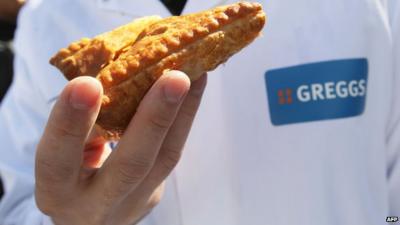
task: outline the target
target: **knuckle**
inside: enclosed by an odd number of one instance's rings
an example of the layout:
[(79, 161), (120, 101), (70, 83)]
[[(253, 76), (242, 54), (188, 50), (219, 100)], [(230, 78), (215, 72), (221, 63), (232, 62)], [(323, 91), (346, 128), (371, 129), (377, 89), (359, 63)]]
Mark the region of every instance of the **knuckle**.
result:
[[(103, 192), (101, 198), (102, 198), (101, 201), (102, 203), (99, 212), (101, 212), (96, 215), (99, 217), (101, 216), (99, 215), (103, 215), (105, 211), (111, 209), (109, 208), (113, 208), (115, 203), (115, 199), (121, 194), (123, 194), (122, 191), (115, 188), (111, 188), (111, 186), (106, 186), (103, 190)], [(125, 190), (124, 191), (125, 193)]]
[(80, 131), (80, 129), (73, 129), (72, 123), (73, 124), (75, 123), (72, 121), (69, 123), (50, 123), (47, 125), (51, 127), (50, 128), (51, 132), (55, 135), (55, 137), (65, 138), (63, 137), (81, 138), (83, 134)]
[(40, 211), (49, 216), (53, 216), (57, 215), (60, 211), (62, 211), (63, 206), (59, 200), (55, 198), (54, 199), (54, 195), (47, 195), (47, 193), (41, 192), (37, 190), (36, 191), (35, 197), (36, 205)]
[(41, 202), (43, 201), (36, 200), (36, 204), (39, 210), (46, 215), (50, 216), (54, 215), (55, 210), (56, 212), (56, 207), (51, 206), (48, 204)]
[(180, 159), (182, 154), (181, 150), (178, 148), (165, 148), (161, 150), (165, 153), (160, 156), (160, 162), (167, 170), (171, 170), (176, 166)]
[(66, 165), (62, 163), (55, 164), (52, 160), (42, 157), (38, 157), (36, 161), (36, 171), (39, 180), (46, 181), (46, 183), (51, 184), (59, 183), (69, 179), (74, 176), (74, 170), (70, 165)]
[(151, 127), (155, 130), (158, 131), (162, 131), (167, 130), (170, 126), (172, 122), (172, 116), (165, 114), (160, 113), (159, 115), (155, 115), (149, 118), (149, 122)]
[(141, 174), (137, 172), (133, 172), (129, 169), (127, 169), (124, 167), (120, 167), (119, 172), (119, 181), (124, 184), (131, 185), (135, 184), (140, 182), (142, 178)]
[(189, 120), (192, 120), (195, 116), (197, 112), (198, 107), (197, 104), (191, 103), (189, 103), (180, 109), (180, 117), (184, 117)]
[(135, 158), (135, 159), (128, 160), (130, 159), (120, 160), (119, 164), (119, 168), (118, 171), (120, 179), (121, 182), (130, 185), (138, 183), (146, 176), (152, 165), (152, 163), (148, 160)]

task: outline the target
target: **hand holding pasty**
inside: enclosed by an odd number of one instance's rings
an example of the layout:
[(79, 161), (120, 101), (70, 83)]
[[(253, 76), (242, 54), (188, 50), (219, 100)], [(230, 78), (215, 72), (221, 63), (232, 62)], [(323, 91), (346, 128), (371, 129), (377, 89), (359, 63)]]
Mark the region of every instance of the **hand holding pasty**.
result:
[(265, 15), (259, 3), (240, 2), (235, 4), (219, 7), (198, 13), (181, 16), (175, 16), (164, 19), (157, 17), (146, 17), (91, 39), (85, 39), (59, 51), (49, 62), (61, 70), (68, 79), (83, 75), (92, 75), (101, 81), (104, 91), (101, 110), (96, 122), (112, 137), (117, 137), (123, 133), (135, 112), (141, 100), (155, 81), (167, 70), (179, 70), (185, 72), (193, 82), (206, 72), (212, 70), (253, 41), (260, 33), (265, 23)]

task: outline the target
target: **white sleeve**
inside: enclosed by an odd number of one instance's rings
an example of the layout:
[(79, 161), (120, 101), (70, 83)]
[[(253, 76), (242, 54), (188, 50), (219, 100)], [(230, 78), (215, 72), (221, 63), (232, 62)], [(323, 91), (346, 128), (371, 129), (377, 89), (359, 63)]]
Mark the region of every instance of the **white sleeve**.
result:
[(391, 100), (392, 98), (391, 116), (388, 122), (387, 137), (387, 156), (388, 166), (387, 175), (389, 194), (389, 216), (400, 216), (400, 97), (400, 26), (400, 2), (397, 0), (388, 0), (388, 9), (390, 22), (392, 30), (393, 50), (393, 86)]
[(69, 6), (68, 1), (46, 1), (45, 5), (43, 0), (29, 0), (20, 13), (18, 20), (18, 26), (14, 42), (15, 52), (13, 82), (0, 107), (0, 175), (4, 188), (4, 195), (0, 201), (0, 225), (52, 225), (51, 220), (41, 212), (36, 205), (34, 197), (34, 170), (36, 147), (41, 136), (53, 103), (52, 99), (61, 91), (66, 82), (57, 70), (48, 64), (48, 60), (55, 51), (71, 41), (65, 39), (67, 35), (61, 32), (74, 33), (65, 28), (71, 24), (59, 24), (68, 21), (58, 8), (55, 12), (52, 4), (59, 3)]
[(45, 105), (43, 99), (34, 87), (26, 74), (24, 73), (25, 69), (21, 60), (16, 56), (14, 80), (12, 86), (4, 99), (0, 108), (0, 175), (3, 184), (4, 194), (0, 201), (0, 225), (52, 225), (51, 221), (45, 215), (40, 212), (35, 203), (34, 194), (34, 166), (35, 150), (46, 120), (47, 112), (50, 107)]

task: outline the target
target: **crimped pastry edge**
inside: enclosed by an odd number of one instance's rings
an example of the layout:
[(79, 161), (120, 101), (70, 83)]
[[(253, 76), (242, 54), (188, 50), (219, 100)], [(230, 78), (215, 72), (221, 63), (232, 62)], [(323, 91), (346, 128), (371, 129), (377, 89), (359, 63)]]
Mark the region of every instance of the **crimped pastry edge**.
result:
[[(154, 83), (162, 74), (152, 74), (150, 71), (154, 70), (158, 65), (162, 64), (170, 58), (176, 57), (180, 57), (185, 51), (193, 46), (195, 46), (202, 42), (207, 38), (211, 38), (212, 35), (225, 30), (229, 30), (231, 26), (232, 27), (236, 27), (238, 23), (244, 22), (239, 19), (234, 21), (226, 26), (221, 27), (221, 29), (215, 31), (196, 41), (191, 43), (161, 59), (156, 63), (153, 64), (146, 69), (140, 72), (135, 75), (131, 75), (129, 78), (115, 86), (109, 88), (105, 90), (105, 98), (108, 98), (107, 93), (118, 89), (123, 90), (129, 88), (137, 88), (137, 92), (141, 92), (142, 96), (135, 96), (138, 97), (134, 100), (136, 103), (136, 107), (138, 107), (140, 101), (151, 86), (150, 84), (146, 89), (139, 90), (145, 85), (136, 85), (139, 81), (143, 83), (143, 79), (146, 82)], [(103, 121), (104, 114), (103, 116), (104, 110), (111, 110), (115, 109), (115, 105), (113, 105), (108, 108), (104, 102), (97, 122), (103, 129), (108, 131), (108, 136), (113, 138), (113, 139), (121, 137), (127, 126), (123, 126), (107, 125), (111, 121), (109, 115), (106, 115)], [(213, 70), (214, 69), (223, 62), (217, 62), (214, 67), (206, 71), (199, 72), (198, 74), (188, 74), (190, 79), (193, 81), (199, 78), (202, 73)], [(254, 37), (249, 39), (247, 43), (236, 51), (226, 56), (226, 60), (252, 42), (256, 37), (260, 35), (260, 32), (256, 31)], [(245, 16), (249, 18), (260, 16), (265, 18), (265, 15), (263, 11), (259, 11), (255, 13)], [(133, 112), (129, 113), (131, 118), (135, 113), (137, 108), (135, 108)], [(128, 122), (123, 123), (128, 126), (129, 122)], [(176, 68), (167, 68), (167, 70), (174, 69)], [(265, 20), (261, 22), (264, 24)], [(112, 98), (110, 101), (114, 101)], [(127, 114), (129, 112), (123, 112)]]

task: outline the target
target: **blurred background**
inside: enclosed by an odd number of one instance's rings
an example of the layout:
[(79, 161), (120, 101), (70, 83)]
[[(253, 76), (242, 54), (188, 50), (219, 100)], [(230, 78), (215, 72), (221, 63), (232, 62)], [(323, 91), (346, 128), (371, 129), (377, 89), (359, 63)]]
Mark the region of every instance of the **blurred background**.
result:
[(14, 33), (16, 26), (14, 21), (10, 21), (0, 18), (0, 102), (5, 94), (12, 80), (13, 69), (12, 64), (13, 59), (12, 46), (12, 41)]
[[(16, 19), (19, 11), (23, 4), (24, 4), (25, 0), (1, 0), (0, 3), (0, 105), (2, 100), (8, 89), (11, 84), (13, 75), (13, 59), (12, 42), (14, 34), (16, 27)], [(0, 200), (3, 193), (3, 186), (0, 178)]]

